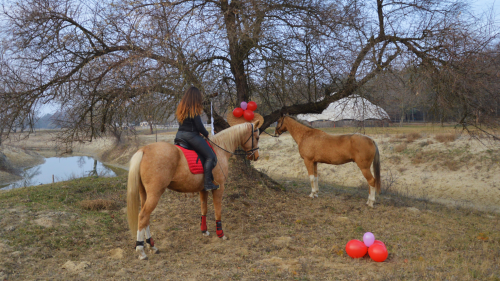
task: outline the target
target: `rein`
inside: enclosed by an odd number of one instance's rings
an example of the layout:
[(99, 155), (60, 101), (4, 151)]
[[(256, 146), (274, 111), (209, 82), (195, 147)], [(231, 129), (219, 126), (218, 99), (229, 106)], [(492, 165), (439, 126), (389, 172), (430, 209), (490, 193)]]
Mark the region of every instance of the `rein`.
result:
[(276, 137), (274, 138), (280, 137), (276, 135), (272, 135), (268, 133), (264, 130), (263, 132), (268, 135), (272, 137)]
[(244, 153), (239, 153), (231, 152), (225, 149), (218, 145), (214, 142), (208, 138), (206, 138), (208, 141), (220, 149), (224, 151), (233, 155), (250, 156), (252, 156), (255, 152), (255, 151), (259, 150), (259, 147), (254, 148), (254, 139), (253, 134), (254, 132), (258, 132), (258, 128), (254, 130), (254, 125), (252, 122), (252, 132), (250, 136), (243, 144), (246, 144), (251, 138), (252, 142), (252, 148)]

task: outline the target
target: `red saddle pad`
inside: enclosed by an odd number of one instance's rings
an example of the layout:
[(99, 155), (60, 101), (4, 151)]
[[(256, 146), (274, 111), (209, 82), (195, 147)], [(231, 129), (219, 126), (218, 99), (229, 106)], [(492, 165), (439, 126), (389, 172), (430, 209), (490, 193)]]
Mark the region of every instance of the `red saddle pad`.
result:
[[(192, 174), (202, 174), (205, 172), (204, 171), (201, 159), (198, 159), (198, 154), (193, 150), (189, 150), (182, 147), (178, 145), (176, 145), (177, 147), (181, 149), (185, 156), (187, 160), (189, 168)], [(209, 146), (213, 149), (213, 147), (207, 142)]]

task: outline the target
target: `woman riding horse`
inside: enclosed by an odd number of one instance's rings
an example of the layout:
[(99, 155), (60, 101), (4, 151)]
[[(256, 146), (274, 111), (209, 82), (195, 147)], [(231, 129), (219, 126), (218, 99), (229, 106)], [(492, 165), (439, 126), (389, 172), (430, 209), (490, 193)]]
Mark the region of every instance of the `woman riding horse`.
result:
[(214, 185), (212, 171), (216, 163), (216, 156), (214, 152), (203, 138), (201, 135), (208, 139), (208, 132), (203, 125), (200, 116), (202, 112), (202, 96), (197, 87), (190, 87), (185, 93), (179, 104), (176, 112), (176, 116), (180, 125), (175, 139), (180, 139), (190, 144), (201, 158), (204, 159), (203, 167), (204, 171), (204, 190), (207, 191), (219, 189), (219, 185)]

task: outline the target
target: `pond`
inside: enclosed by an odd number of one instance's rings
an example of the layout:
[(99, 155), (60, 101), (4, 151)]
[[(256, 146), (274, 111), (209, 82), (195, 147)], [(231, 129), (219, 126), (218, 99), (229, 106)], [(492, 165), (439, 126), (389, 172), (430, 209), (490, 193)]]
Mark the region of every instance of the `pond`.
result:
[(6, 185), (0, 184), (0, 190), (5, 190), (36, 185), (45, 184), (78, 178), (91, 176), (108, 177), (116, 176), (115, 172), (100, 162), (88, 156), (73, 156), (71, 157), (56, 157), (46, 158), (43, 164), (30, 168), (25, 169), (22, 174), (23, 179)]

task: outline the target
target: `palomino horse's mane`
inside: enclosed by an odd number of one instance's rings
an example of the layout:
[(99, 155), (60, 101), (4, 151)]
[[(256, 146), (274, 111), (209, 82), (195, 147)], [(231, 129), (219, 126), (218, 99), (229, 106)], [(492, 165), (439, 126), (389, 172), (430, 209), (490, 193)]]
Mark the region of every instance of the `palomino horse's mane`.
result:
[(251, 131), (252, 125), (251, 123), (243, 123), (228, 128), (218, 133), (211, 138), (212, 141), (224, 149), (230, 151), (235, 151), (237, 147), (240, 143), (241, 138), (250, 131)]

